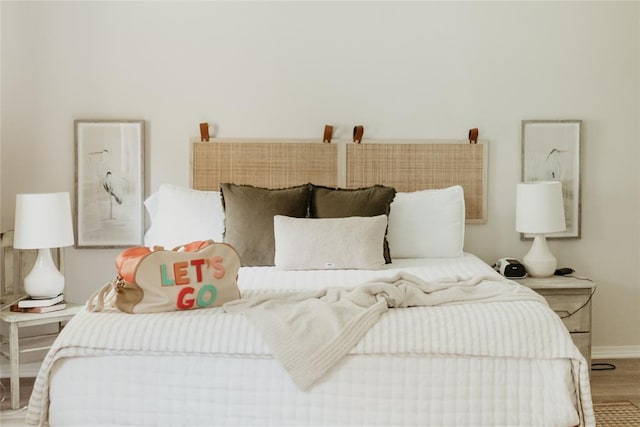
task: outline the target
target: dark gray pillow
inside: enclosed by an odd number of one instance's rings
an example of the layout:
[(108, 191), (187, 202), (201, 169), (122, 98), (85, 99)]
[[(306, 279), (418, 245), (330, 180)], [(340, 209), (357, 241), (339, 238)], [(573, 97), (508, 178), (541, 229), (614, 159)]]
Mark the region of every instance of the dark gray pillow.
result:
[[(313, 218), (334, 218), (358, 216), (364, 217), (368, 217), (380, 215), (389, 215), (390, 211), (390, 206), (395, 196), (396, 192), (395, 188), (378, 185), (364, 188), (352, 189), (332, 188), (328, 187), (312, 185), (312, 190), (310, 208), (310, 216)], [(383, 247), (383, 252), (386, 263), (391, 263), (391, 256), (385, 232), (385, 237)]]
[(282, 215), (292, 217), (303, 218), (307, 216), (310, 194), (310, 184), (282, 189), (270, 189), (226, 183), (222, 183), (220, 187), (225, 215), (225, 228), (224, 241), (232, 245), (239, 253), (242, 266), (274, 266), (275, 243), (274, 236), (274, 215)]

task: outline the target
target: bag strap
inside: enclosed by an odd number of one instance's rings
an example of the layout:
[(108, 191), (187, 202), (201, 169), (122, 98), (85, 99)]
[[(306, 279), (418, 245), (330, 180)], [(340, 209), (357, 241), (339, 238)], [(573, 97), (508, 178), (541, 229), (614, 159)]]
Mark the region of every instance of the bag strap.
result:
[(184, 246), (184, 252), (192, 252), (197, 251), (206, 247), (210, 245), (211, 241), (206, 240), (204, 241), (195, 241), (188, 244)]
[(107, 296), (107, 295), (111, 290), (115, 290), (118, 285), (123, 279), (119, 276), (108, 282), (101, 288), (97, 289), (87, 301), (86, 305), (86, 309), (90, 312), (99, 312), (103, 310), (105, 305), (108, 301), (112, 299), (114, 294)]

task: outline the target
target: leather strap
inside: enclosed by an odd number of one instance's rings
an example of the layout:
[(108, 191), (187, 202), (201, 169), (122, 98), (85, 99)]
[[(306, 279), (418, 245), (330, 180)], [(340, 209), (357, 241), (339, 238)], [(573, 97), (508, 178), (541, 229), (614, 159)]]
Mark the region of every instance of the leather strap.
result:
[(209, 142), (210, 138), (209, 133), (209, 128), (208, 123), (201, 123), (199, 124), (201, 136), (201, 142)]
[(110, 294), (111, 289), (115, 290), (121, 278), (118, 276), (111, 281), (107, 283), (101, 288), (97, 289), (90, 298), (86, 302), (85, 306), (89, 312), (98, 312), (103, 311), (105, 304), (112, 298), (114, 294)]
[(327, 143), (331, 143), (333, 130), (333, 126), (329, 125), (325, 125), (324, 129), (323, 138), (323, 142)]
[(364, 129), (362, 125), (358, 125), (354, 127), (353, 132), (353, 142), (357, 143), (361, 143), (363, 137)]
[(473, 128), (469, 130), (469, 141), (471, 144), (475, 144), (477, 143), (479, 131), (478, 128)]

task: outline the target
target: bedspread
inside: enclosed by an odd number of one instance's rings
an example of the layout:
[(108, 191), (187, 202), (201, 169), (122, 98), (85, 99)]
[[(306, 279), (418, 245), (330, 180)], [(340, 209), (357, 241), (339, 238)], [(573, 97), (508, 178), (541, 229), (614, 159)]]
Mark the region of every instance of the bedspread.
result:
[[(414, 307), (387, 311), (348, 353), (353, 354), (371, 354), (454, 355), (541, 359), (570, 359), (577, 395), (581, 425), (595, 425), (589, 385), (588, 368), (584, 359), (572, 342), (560, 319), (543, 302), (536, 300), (476, 303), (430, 307)], [(171, 355), (232, 355), (272, 358), (271, 352), (257, 329), (239, 314), (224, 313), (222, 309), (215, 308), (153, 314), (126, 314), (114, 310), (101, 313), (81, 312), (70, 321), (47, 354), (36, 380), (30, 402), (27, 420), (30, 424), (43, 424), (47, 421), (48, 401), (48, 383), (51, 367), (57, 360), (68, 357), (122, 354)], [(258, 291), (249, 291), (244, 295), (249, 297)]]
[(272, 353), (282, 364), (300, 389), (305, 391), (345, 355), (379, 319), (381, 315), (391, 309), (498, 301), (532, 300), (543, 302), (543, 297), (528, 289), (507, 280), (496, 280), (486, 276), (479, 276), (464, 280), (451, 279), (434, 282), (425, 281), (415, 276), (401, 272), (389, 278), (382, 278), (363, 284), (352, 289), (332, 288), (310, 293), (298, 292), (269, 295), (259, 295), (228, 302), (223, 309), (230, 313), (243, 313), (262, 334)]

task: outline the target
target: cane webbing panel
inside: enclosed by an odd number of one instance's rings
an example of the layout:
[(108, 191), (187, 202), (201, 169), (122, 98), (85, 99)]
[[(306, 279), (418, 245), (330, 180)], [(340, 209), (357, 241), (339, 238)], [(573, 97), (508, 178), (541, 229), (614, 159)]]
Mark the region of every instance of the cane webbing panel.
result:
[(212, 140), (212, 142), (192, 142), (192, 187), (201, 190), (218, 190), (220, 182), (228, 182), (270, 188), (283, 188), (306, 183), (336, 187), (358, 188), (376, 184), (391, 186), (400, 192), (442, 188), (460, 184), (464, 190), (467, 223), (486, 223), (487, 187), (487, 143), (470, 144), (466, 142), (416, 141), (409, 143), (401, 141), (372, 141), (359, 144), (343, 141), (327, 144), (318, 141), (298, 140)]
[(381, 144), (351, 144), (347, 146), (346, 187), (351, 188), (365, 187), (376, 184), (381, 184), (393, 187), (400, 192), (407, 192), (419, 190), (444, 188), (453, 185), (461, 185), (464, 191), (467, 222), (486, 222), (486, 216), (486, 155), (485, 144), (472, 144), (466, 143), (422, 144), (387, 143)]
[(212, 142), (193, 142), (192, 147), (192, 188), (202, 190), (219, 190), (219, 184), (225, 182), (271, 188), (282, 188), (309, 183), (337, 187), (337, 147), (332, 144), (297, 142), (219, 142), (214, 139)]

